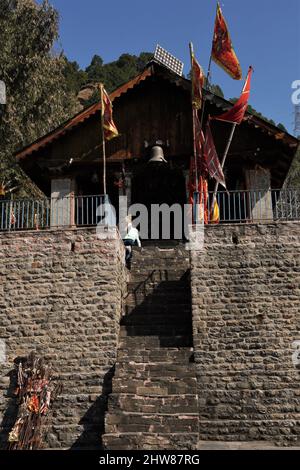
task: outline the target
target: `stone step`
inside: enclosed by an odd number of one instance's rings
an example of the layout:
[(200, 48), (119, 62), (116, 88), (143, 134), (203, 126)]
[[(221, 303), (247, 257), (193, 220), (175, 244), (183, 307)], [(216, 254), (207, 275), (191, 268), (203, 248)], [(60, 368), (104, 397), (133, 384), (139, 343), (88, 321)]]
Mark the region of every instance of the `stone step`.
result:
[(157, 363), (150, 364), (142, 363), (138, 363), (132, 362), (127, 364), (123, 362), (124, 363), (116, 363), (116, 370), (114, 379), (120, 377), (125, 377), (137, 379), (143, 378), (144, 379), (156, 379), (162, 377), (177, 377), (183, 379), (183, 380), (188, 377), (195, 377), (195, 364), (185, 364)]
[(117, 359), (119, 363), (134, 361), (138, 363), (146, 363), (153, 362), (160, 363), (185, 364), (194, 362), (194, 357), (193, 348), (171, 349), (172, 348), (152, 349), (142, 349), (132, 350), (132, 348), (122, 348), (118, 350)]
[(172, 304), (179, 302), (182, 303), (187, 302), (191, 302), (191, 297), (190, 292), (181, 290), (177, 290), (171, 291), (173, 290), (159, 289), (155, 289), (151, 292), (146, 293), (142, 290), (128, 293), (125, 298), (129, 302), (133, 300), (136, 301), (141, 302), (145, 301), (150, 302), (161, 302), (165, 303), (169, 302)]
[(155, 268), (159, 268), (162, 265), (166, 264), (167, 261), (169, 261), (170, 266), (175, 267), (189, 268), (189, 259), (185, 256), (181, 256), (178, 252), (166, 251), (158, 251), (160, 250), (152, 251), (141, 251), (139, 252), (134, 250), (133, 255), (134, 259), (132, 261), (132, 265), (138, 268), (142, 266), (142, 262), (151, 263)]
[(150, 396), (161, 396), (185, 394), (197, 394), (197, 384), (196, 377), (187, 377), (183, 379), (178, 377), (170, 377), (152, 378), (148, 377), (147, 379), (139, 378), (131, 378), (127, 381), (122, 377), (115, 377), (112, 386), (112, 391), (114, 394), (119, 393), (133, 394), (145, 397)]
[(114, 413), (120, 410), (123, 412), (156, 413), (178, 414), (179, 413), (197, 413), (198, 407), (198, 401), (196, 395), (176, 395), (160, 397), (159, 396), (153, 397), (142, 397), (131, 394), (110, 394), (108, 404), (110, 413)]
[(182, 244), (177, 246), (167, 246), (167, 240), (161, 241), (166, 243), (165, 245), (155, 245), (157, 246), (147, 244), (147, 240), (144, 241), (142, 241), (142, 247), (133, 246), (133, 251), (137, 257), (146, 257), (150, 256), (163, 257), (163, 256), (173, 258), (176, 256), (180, 259), (189, 259), (189, 252), (186, 248), (186, 244)]
[(110, 413), (107, 414), (105, 420), (105, 429), (107, 433), (143, 432), (164, 433), (188, 433), (197, 432), (198, 428), (199, 418), (197, 414), (162, 414), (163, 413), (146, 414), (130, 412), (125, 412)]
[(192, 346), (192, 335), (178, 335), (176, 336), (128, 336), (120, 339), (119, 348), (131, 348), (134, 350), (151, 349), (158, 348), (170, 348), (187, 347)]
[(166, 295), (135, 295), (131, 294), (125, 298), (126, 305), (130, 305), (133, 309), (138, 306), (159, 308), (161, 305), (165, 305), (168, 309), (168, 311), (172, 311), (172, 307), (183, 308), (190, 307), (191, 303), (191, 296), (184, 296), (180, 294), (172, 296)]
[(171, 336), (188, 335), (192, 335), (192, 325), (188, 323), (186, 324), (182, 323), (176, 324), (171, 323), (167, 324), (157, 324), (153, 323), (152, 325), (125, 325), (121, 326), (120, 331), (120, 338), (130, 337), (151, 336)]
[(151, 278), (144, 282), (136, 282), (132, 281), (128, 282), (127, 287), (128, 292), (145, 291), (150, 291), (154, 290), (161, 291), (159, 290), (166, 291), (170, 292), (177, 291), (190, 292), (190, 288), (189, 283), (185, 280), (163, 280), (161, 279), (155, 280)]
[(196, 449), (197, 443), (199, 438), (198, 433), (159, 433), (159, 434), (135, 432), (129, 432), (131, 433), (107, 434), (103, 435), (103, 444), (105, 449), (112, 450), (188, 450), (192, 450)]
[(192, 318), (191, 320), (191, 311), (184, 311), (175, 313), (161, 312), (144, 314), (141, 309), (140, 313), (135, 311), (124, 316), (121, 320), (121, 326), (144, 326), (146, 327), (150, 325), (178, 325), (182, 324), (185, 325), (190, 324), (191, 329)]
[(147, 315), (152, 315), (150, 314), (157, 315), (167, 314), (178, 315), (189, 315), (191, 322), (191, 308), (190, 303), (186, 303), (182, 304), (178, 303), (177, 304), (169, 305), (163, 302), (155, 303), (149, 303), (145, 302), (141, 304), (137, 304), (132, 302), (125, 305), (125, 316), (131, 314), (138, 315), (136, 314)]
[(140, 283), (145, 283), (145, 284), (151, 280), (151, 282), (156, 282), (160, 283), (168, 281), (174, 281), (187, 282), (188, 275), (185, 269), (172, 269), (166, 265), (166, 266), (160, 269), (155, 269), (155, 261), (152, 267), (145, 264), (141, 267), (137, 268), (131, 268), (130, 274), (130, 278), (131, 282)]

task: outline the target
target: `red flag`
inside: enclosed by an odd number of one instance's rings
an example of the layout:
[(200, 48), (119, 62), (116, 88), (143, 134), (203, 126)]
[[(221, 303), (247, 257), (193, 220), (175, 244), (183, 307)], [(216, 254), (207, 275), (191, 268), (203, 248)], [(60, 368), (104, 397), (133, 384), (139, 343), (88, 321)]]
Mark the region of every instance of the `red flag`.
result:
[(250, 66), (243, 90), (241, 96), (231, 109), (219, 116), (214, 116), (213, 119), (239, 124), (243, 121), (244, 116), (248, 106), (249, 96), (250, 96), (251, 80), (253, 68)]
[(208, 180), (201, 176), (199, 182), (199, 192), (200, 196), (199, 207), (199, 219), (200, 221), (204, 221), (204, 224), (208, 224)]
[(239, 81), (242, 77), (242, 73), (240, 65), (236, 55), (233, 48), (228, 28), (224, 17), (221, 8), (218, 2), (217, 8), (217, 12), (216, 16), (212, 52), (212, 59), (219, 65), (233, 78)]
[(197, 169), (198, 175), (202, 176), (204, 179), (208, 179), (208, 173), (207, 160), (206, 155), (204, 151), (205, 138), (202, 130), (200, 120), (198, 116), (197, 110), (194, 109), (193, 112), (194, 128), (195, 136), (194, 145), (195, 149), (194, 150), (196, 157), (197, 165)]
[(201, 67), (197, 61), (193, 53), (192, 54), (192, 72), (191, 70), (192, 78), (192, 104), (195, 109), (199, 110), (202, 106), (202, 90), (204, 83), (204, 74)]
[(108, 141), (118, 136), (118, 131), (114, 123), (113, 118), (112, 104), (110, 99), (103, 85), (101, 85), (101, 108), (103, 124), (104, 138)]
[(206, 132), (204, 148), (204, 154), (208, 172), (210, 177), (215, 179), (218, 183), (223, 185), (226, 190), (226, 185), (223, 170), (220, 163), (214, 143), (209, 122), (209, 118), (206, 125)]
[[(195, 163), (194, 157), (192, 157), (190, 166), (189, 187), (189, 203), (193, 209), (195, 203), (194, 199), (194, 195), (195, 191), (199, 191), (199, 204), (198, 211), (199, 209), (198, 217), (198, 221), (203, 221), (206, 225), (208, 222), (208, 186), (207, 179), (201, 176), (199, 178), (198, 184), (198, 188), (196, 188)], [(193, 222), (195, 222), (194, 217), (194, 211), (192, 211), (193, 217)]]

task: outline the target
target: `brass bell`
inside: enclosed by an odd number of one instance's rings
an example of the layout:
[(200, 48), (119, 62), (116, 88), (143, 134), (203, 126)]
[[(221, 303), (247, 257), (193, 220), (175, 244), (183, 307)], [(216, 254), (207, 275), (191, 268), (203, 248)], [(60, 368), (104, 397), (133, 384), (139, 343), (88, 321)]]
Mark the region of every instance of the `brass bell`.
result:
[(164, 153), (162, 147), (158, 146), (153, 146), (151, 150), (150, 157), (148, 163), (157, 162), (163, 162), (167, 163), (164, 157)]

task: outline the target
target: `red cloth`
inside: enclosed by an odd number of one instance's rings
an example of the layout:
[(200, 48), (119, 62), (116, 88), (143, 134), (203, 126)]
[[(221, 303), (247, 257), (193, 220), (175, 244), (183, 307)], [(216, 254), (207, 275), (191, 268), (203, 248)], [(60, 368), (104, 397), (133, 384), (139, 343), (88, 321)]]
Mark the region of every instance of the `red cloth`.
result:
[(201, 128), (201, 124), (199, 119), (197, 110), (193, 108), (194, 135), (195, 133), (194, 148), (194, 155), (196, 155), (198, 175), (204, 176), (206, 179), (207, 175), (207, 164), (205, 158), (205, 156), (202, 150), (204, 145), (205, 140), (203, 132)]
[(221, 8), (218, 2), (217, 8), (217, 12), (216, 16), (212, 52), (212, 59), (219, 65), (233, 78), (239, 80), (242, 78), (242, 73), (240, 65), (236, 55), (233, 48), (228, 28), (224, 17)]
[(193, 54), (192, 57), (192, 103), (194, 108), (198, 110), (202, 107), (202, 90), (204, 83), (204, 74), (201, 67)]
[(225, 177), (218, 157), (210, 127), (210, 122), (208, 119), (206, 126), (206, 133), (204, 147), (204, 151), (205, 159), (209, 176), (215, 179), (218, 183), (223, 185), (226, 190)]
[(231, 109), (219, 116), (214, 116), (213, 119), (234, 123), (239, 124), (243, 121), (246, 110), (247, 110), (250, 93), (251, 85), (251, 81), (253, 70), (254, 69), (250, 66), (243, 90), (241, 96)]

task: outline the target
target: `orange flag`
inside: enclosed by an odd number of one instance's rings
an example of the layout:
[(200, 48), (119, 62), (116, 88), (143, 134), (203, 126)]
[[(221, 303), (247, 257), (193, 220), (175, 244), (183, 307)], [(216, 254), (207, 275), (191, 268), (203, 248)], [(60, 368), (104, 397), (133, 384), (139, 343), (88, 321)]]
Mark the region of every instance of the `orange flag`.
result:
[(192, 72), (191, 70), (192, 76), (192, 104), (194, 108), (198, 110), (201, 109), (202, 105), (202, 90), (204, 83), (204, 75), (203, 71), (201, 67), (197, 61), (193, 53), (192, 54)]
[(224, 17), (221, 9), (219, 3), (217, 5), (217, 12), (216, 16), (214, 34), (212, 50), (212, 59), (220, 66), (233, 78), (237, 80), (242, 79), (242, 73), (240, 65), (236, 55), (233, 48), (228, 28)]
[(113, 116), (112, 105), (111, 101), (103, 85), (101, 85), (101, 108), (103, 127), (105, 141), (106, 140), (108, 141), (118, 136), (119, 134), (117, 129), (113, 120)]
[(244, 87), (241, 96), (231, 109), (221, 115), (212, 117), (214, 119), (239, 124), (243, 121), (244, 116), (248, 106), (249, 96), (250, 96), (251, 80), (253, 68), (250, 66)]

